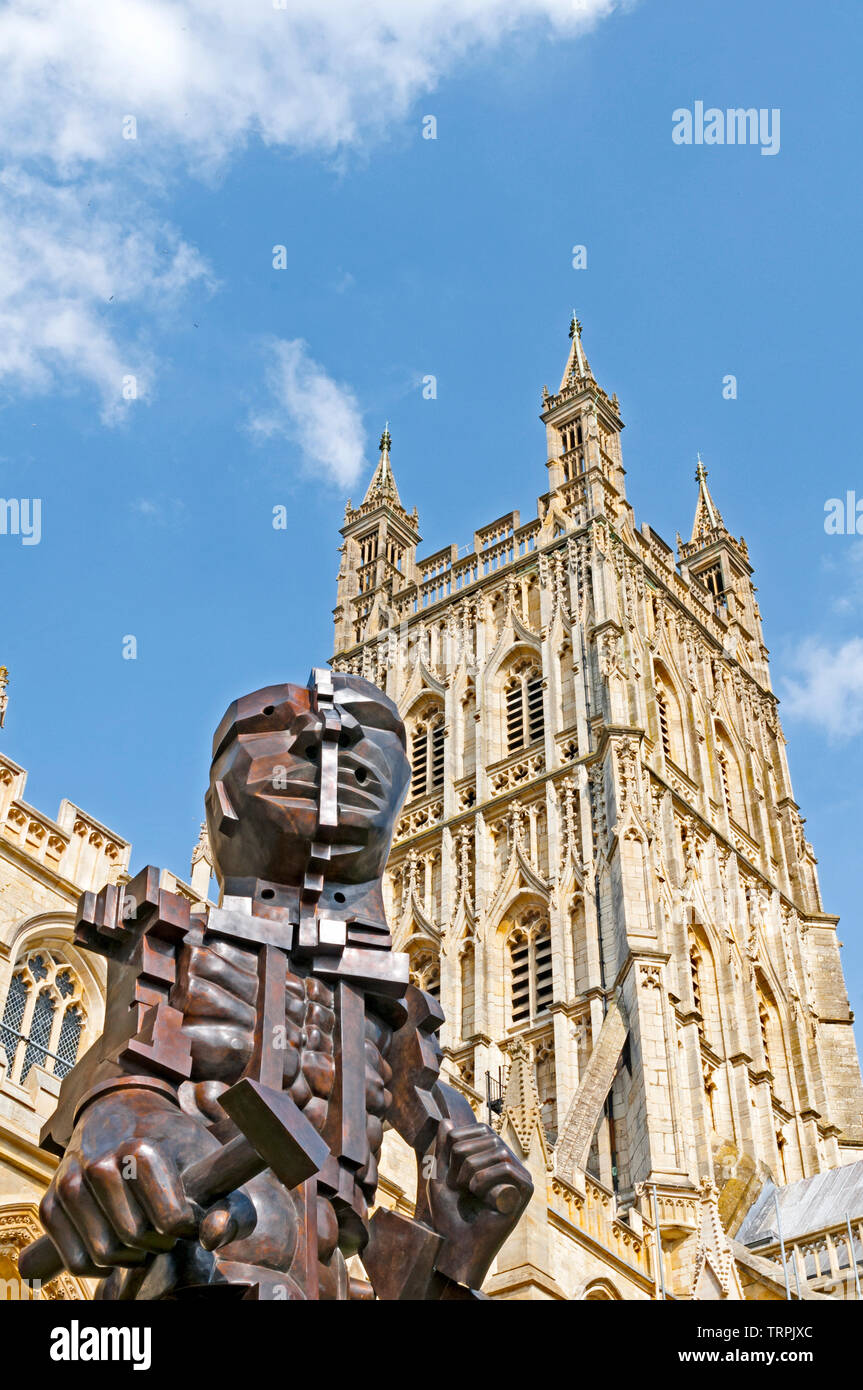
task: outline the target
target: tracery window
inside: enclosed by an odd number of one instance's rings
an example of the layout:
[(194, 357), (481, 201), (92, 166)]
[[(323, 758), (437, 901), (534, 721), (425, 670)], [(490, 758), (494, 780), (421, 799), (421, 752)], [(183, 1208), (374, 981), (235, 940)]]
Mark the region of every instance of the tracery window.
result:
[(417, 724), (412, 735), (411, 748), (412, 776), (411, 797), (419, 797), (443, 787), (445, 770), (445, 735), (444, 716), (441, 710), (434, 710)]
[(509, 937), (511, 993), (511, 1018), (513, 1024), (531, 1022), (550, 1006), (553, 996), (551, 937), (549, 924), (537, 912), (526, 914)]
[(85, 1022), (80, 982), (67, 962), (42, 947), (30, 953), (23, 963), (17, 966), (9, 986), (0, 1022), (0, 1042), (7, 1055), (10, 1079), (20, 1084), (25, 1084), (34, 1064), (59, 1077), (64, 1077), (77, 1060)]
[(532, 664), (525, 664), (512, 673), (505, 689), (506, 731), (508, 752), (512, 753), (530, 744), (541, 741), (544, 735), (543, 687), (542, 676)]

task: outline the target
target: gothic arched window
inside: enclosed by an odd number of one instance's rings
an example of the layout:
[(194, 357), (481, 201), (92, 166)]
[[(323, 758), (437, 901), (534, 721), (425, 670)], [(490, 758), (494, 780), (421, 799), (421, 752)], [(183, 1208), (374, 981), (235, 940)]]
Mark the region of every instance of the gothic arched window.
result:
[(787, 1106), (791, 1101), (790, 1076), (782, 1022), (775, 998), (765, 980), (759, 975), (757, 985), (758, 1010), (760, 1034), (765, 1063), (772, 1076), (771, 1089), (776, 1099)]
[(444, 783), (445, 763), (445, 732), (443, 711), (433, 710), (416, 725), (411, 740), (412, 781), (411, 794), (415, 798), (442, 788)]
[(550, 926), (536, 912), (525, 914), (509, 938), (511, 994), (511, 1020), (513, 1024), (530, 1022), (550, 1006), (553, 996), (551, 941)]
[(729, 735), (720, 723), (716, 727), (717, 749), (716, 757), (723, 803), (730, 819), (746, 831), (748, 827), (743, 790), (743, 784), (738, 761)]
[(676, 764), (683, 772), (687, 770), (684, 732), (680, 704), (673, 683), (664, 668), (657, 663), (655, 670), (655, 695), (659, 738), (665, 758)]
[(689, 957), (694, 1007), (700, 1016), (698, 1027), (700, 1038), (717, 1051), (721, 1049), (721, 1022), (716, 971), (713, 954), (705, 936), (700, 930), (691, 932), (689, 939)]
[(16, 969), (10, 983), (0, 1021), (0, 1044), (6, 1052), (11, 1080), (23, 1085), (36, 1064), (57, 1077), (63, 1078), (77, 1061), (85, 1022), (80, 983), (67, 962), (42, 947), (32, 951)]
[(524, 664), (512, 673), (505, 687), (505, 699), (507, 752), (512, 753), (531, 744), (541, 741), (544, 736), (543, 687), (542, 676), (532, 664)]

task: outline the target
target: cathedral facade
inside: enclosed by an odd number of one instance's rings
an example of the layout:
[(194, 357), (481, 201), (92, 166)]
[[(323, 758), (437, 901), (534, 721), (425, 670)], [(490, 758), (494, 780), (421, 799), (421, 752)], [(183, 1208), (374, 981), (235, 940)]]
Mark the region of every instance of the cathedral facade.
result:
[[(536, 1191), (525, 1217), (498, 1257), (486, 1289), (495, 1298), (580, 1300), (853, 1298), (863, 1246), (863, 1091), (834, 917), (823, 910), (813, 852), (793, 795), (746, 544), (728, 532), (699, 460), (692, 536), (673, 550), (646, 524), (637, 527), (625, 494), (619, 402), (596, 383), (575, 322), (559, 392), (542, 391), (548, 480), (534, 519), (508, 513), (476, 532), (469, 554), (451, 545), (421, 559), (418, 516), (401, 504), (387, 431), (363, 504), (345, 509), (332, 666), (370, 678), (396, 701), (405, 719), (413, 777), (386, 873), (387, 908), (397, 948), (409, 954), (413, 979), (443, 1002), (446, 1075), (530, 1166)], [(80, 892), (128, 881), (130, 843), (66, 800), (52, 819), (25, 801), (26, 771), (0, 755), (0, 1292), (29, 1297), (16, 1275), (18, 1250), (38, 1233), (38, 1204), (56, 1162), (37, 1142), (66, 1072), (102, 1029), (105, 962), (73, 946), (74, 907)], [(416, 1166), (392, 1133), (385, 1136), (379, 1200), (411, 1213)], [(166, 872), (162, 885), (200, 905), (209, 896), (210, 862), (203, 833), (186, 883)], [(88, 1284), (62, 1275), (43, 1291), (52, 1298), (88, 1298)]]
[[(516, 512), (476, 531), (472, 551), (449, 546), (421, 559), (417, 513), (403, 507), (390, 461), (391, 437), (381, 438), (380, 461), (361, 506), (347, 505), (335, 612), (335, 669), (365, 675), (396, 700), (406, 723), (414, 771), (387, 874), (388, 907), (398, 947), (410, 953), (415, 980), (441, 996), (449, 1074), (481, 1114), (515, 1134), (539, 1184), (534, 1231), (502, 1257), (495, 1280), (508, 1296), (574, 1296), (605, 1277), (617, 1296), (634, 1297), (660, 1282), (669, 1296), (693, 1296), (718, 1216), (724, 1238), (710, 1264), (727, 1297), (734, 1282), (758, 1281), (742, 1250), (730, 1283), (712, 1265), (730, 1268), (733, 1234), (766, 1182), (782, 1188), (863, 1158), (863, 1090), (837, 940), (837, 919), (823, 910), (813, 850), (793, 794), (746, 542), (733, 538), (709, 490), (701, 461), (691, 539), (677, 538), (677, 554), (647, 525), (637, 526), (626, 498), (617, 396), (606, 394), (594, 377), (574, 318), (569, 355), (557, 394), (543, 390), (548, 489), (523, 525)], [(631, 1253), (648, 1225), (662, 1240), (661, 1282), (654, 1259), (646, 1282), (599, 1273), (569, 1227), (588, 1228), (590, 1193), (610, 1220), (599, 1240)]]

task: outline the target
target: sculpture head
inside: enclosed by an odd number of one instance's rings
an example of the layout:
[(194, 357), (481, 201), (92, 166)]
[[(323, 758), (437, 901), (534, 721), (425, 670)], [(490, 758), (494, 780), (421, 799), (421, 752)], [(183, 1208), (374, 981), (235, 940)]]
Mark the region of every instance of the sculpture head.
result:
[[(307, 866), (312, 841), (330, 846), (328, 881), (359, 885), (379, 879), (387, 862), (395, 821), (410, 780), (403, 723), (394, 704), (371, 683), (359, 677), (327, 673), (333, 689), (329, 701), (320, 700), (314, 678), (307, 687), (289, 684), (266, 687), (231, 703), (214, 736), (210, 784), (206, 799), (208, 831), (219, 885), (258, 879), (281, 885), (300, 885)], [(321, 820), (322, 763), (334, 771), (335, 815)], [(327, 720), (337, 720), (337, 754), (324, 755)]]

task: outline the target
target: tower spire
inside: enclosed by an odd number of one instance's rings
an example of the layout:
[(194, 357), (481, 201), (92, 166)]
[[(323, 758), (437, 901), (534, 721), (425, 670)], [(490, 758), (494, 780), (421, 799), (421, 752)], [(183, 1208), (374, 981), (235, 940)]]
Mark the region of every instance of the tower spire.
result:
[(379, 442), (380, 459), (369, 485), (362, 505), (376, 502), (387, 501), (403, 509), (390, 462), (391, 438), (388, 420)]
[(746, 543), (743, 537), (735, 538), (729, 531), (707, 485), (707, 471), (699, 452), (695, 474), (698, 485), (698, 495), (691, 537), (686, 543), (678, 535), (678, 558), (682, 577), (688, 581), (694, 580), (707, 595), (709, 604), (728, 629), (728, 649), (749, 664), (750, 671), (766, 688), (770, 688), (767, 650), (763, 642), (760, 619)]
[(569, 334), (571, 345), (560, 388), (561, 393), (569, 386), (588, 380), (593, 380), (593, 375), (581, 342), (582, 326), (573, 308), (570, 325)]
[(690, 544), (704, 545), (714, 538), (718, 530), (725, 530), (725, 526), (721, 515), (713, 500), (707, 484), (708, 471), (703, 462), (699, 451), (697, 455), (697, 465), (695, 476), (699, 489)]

